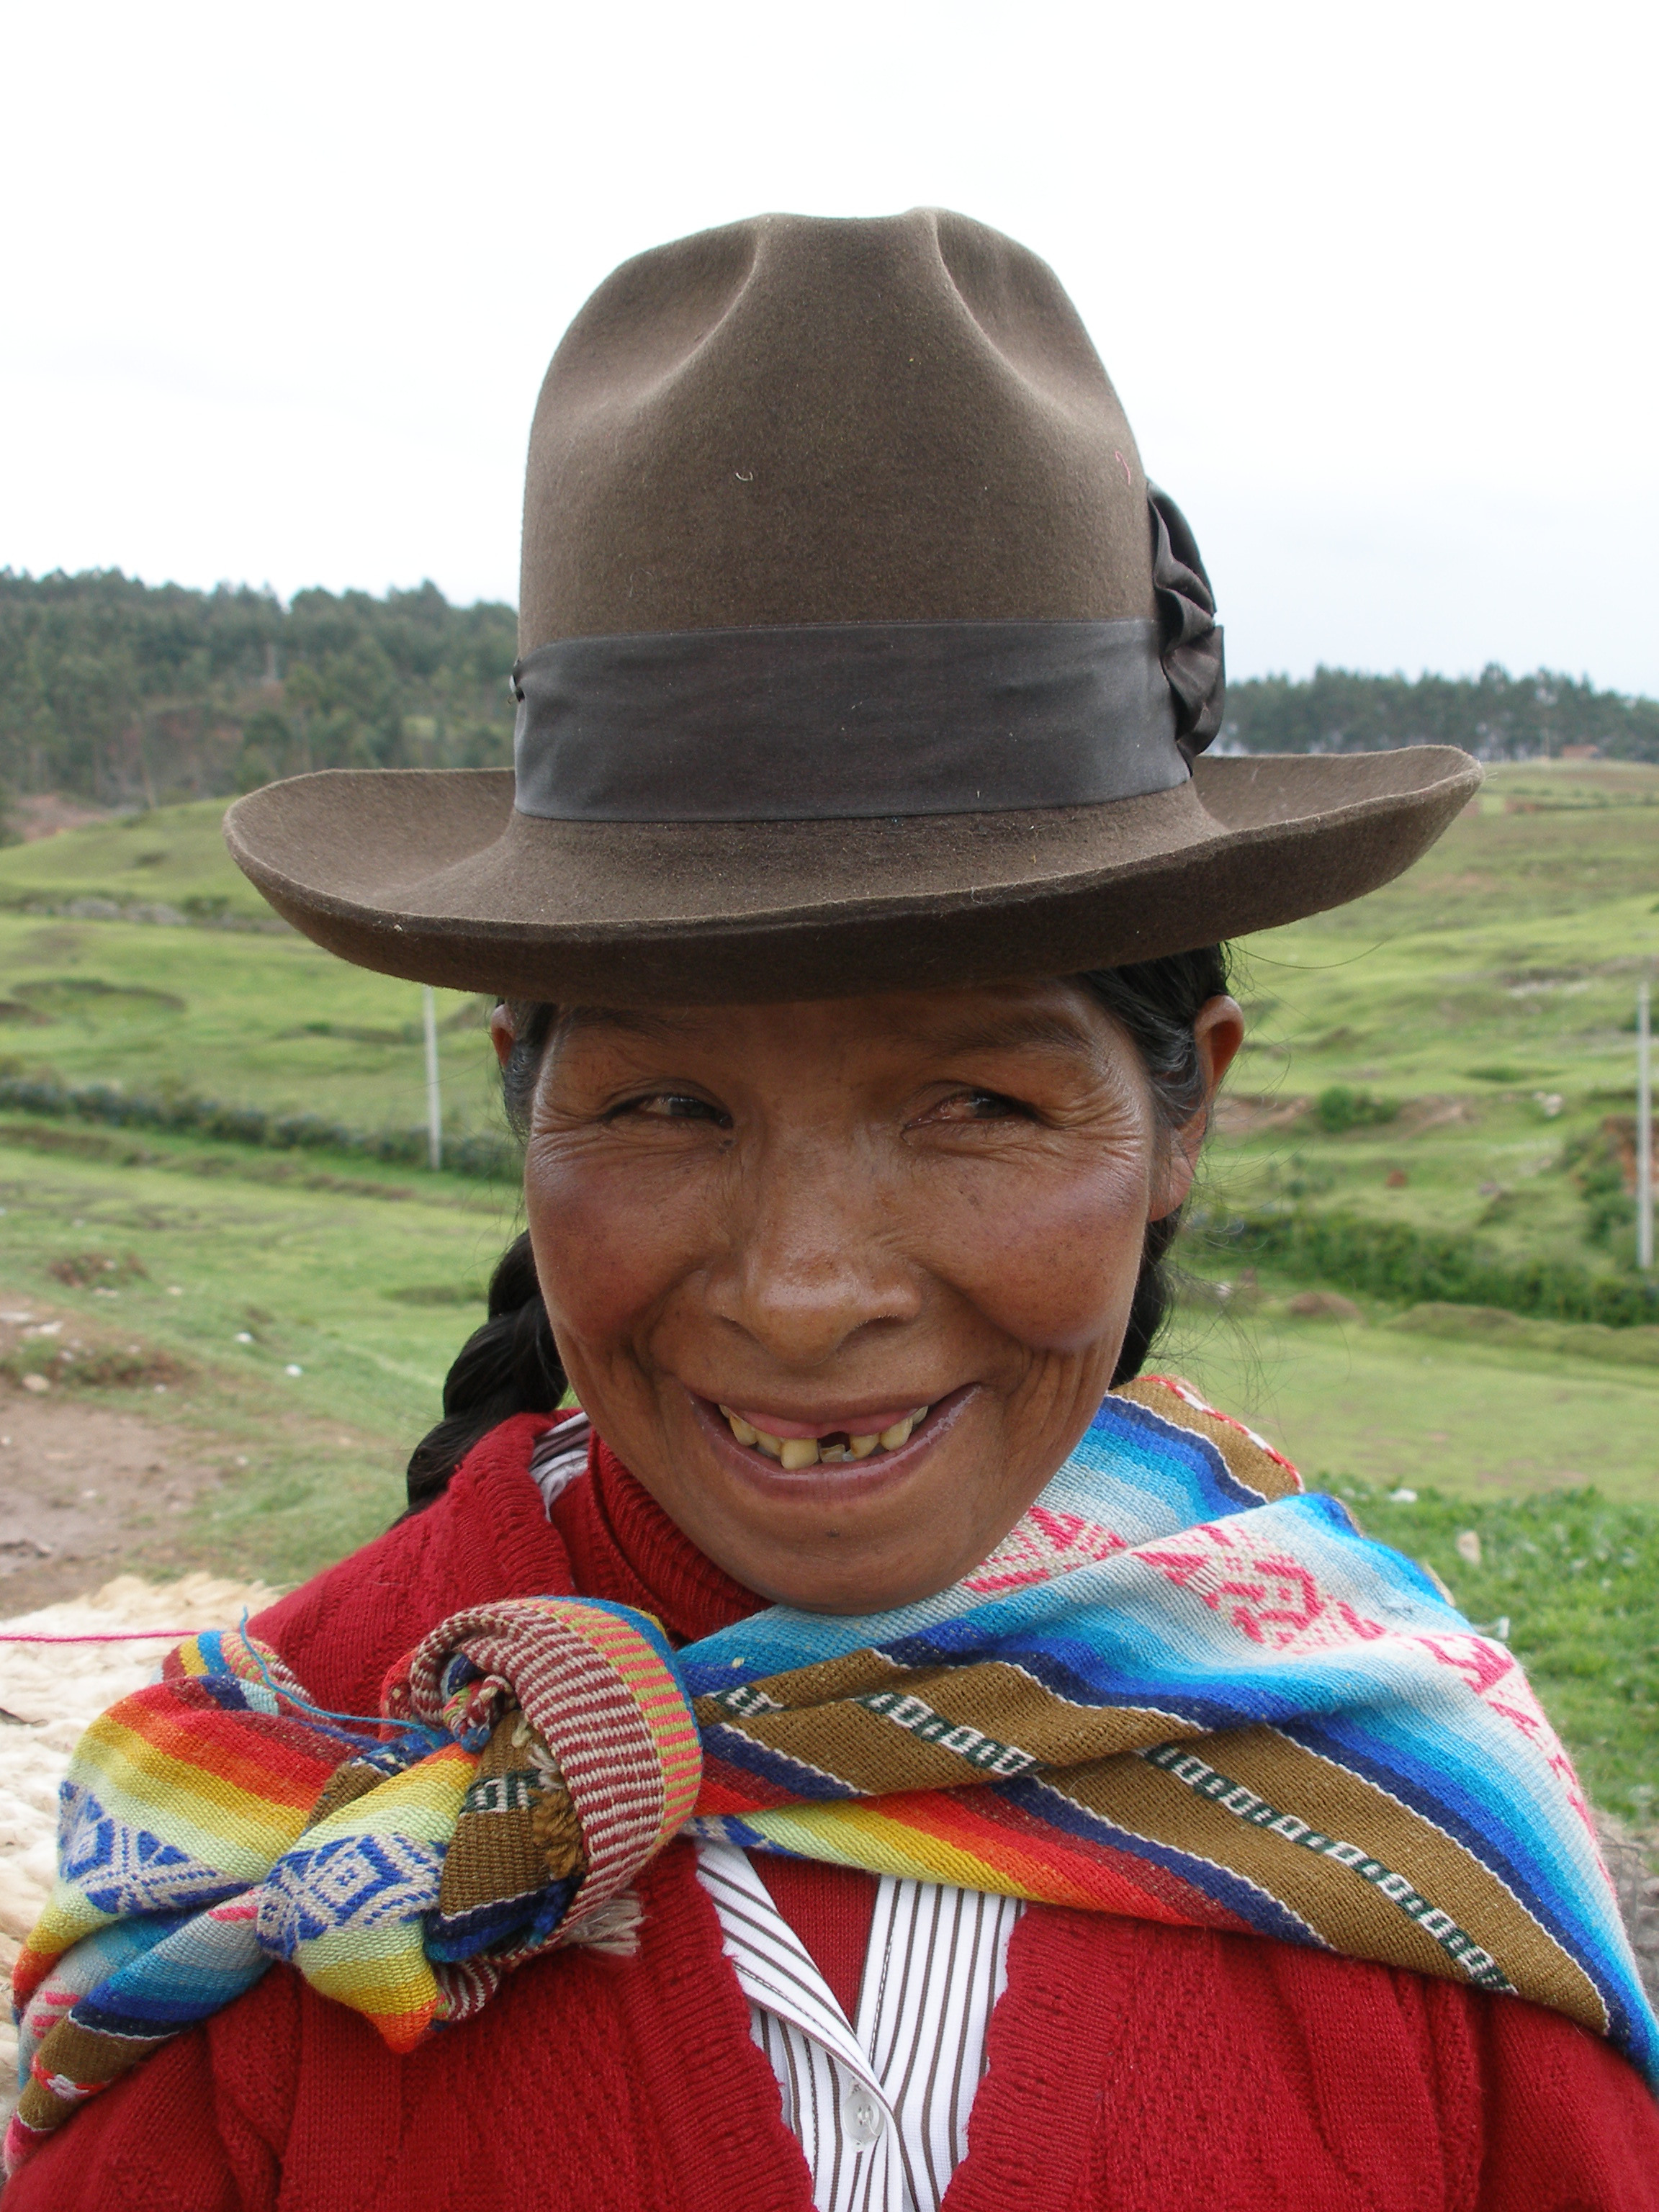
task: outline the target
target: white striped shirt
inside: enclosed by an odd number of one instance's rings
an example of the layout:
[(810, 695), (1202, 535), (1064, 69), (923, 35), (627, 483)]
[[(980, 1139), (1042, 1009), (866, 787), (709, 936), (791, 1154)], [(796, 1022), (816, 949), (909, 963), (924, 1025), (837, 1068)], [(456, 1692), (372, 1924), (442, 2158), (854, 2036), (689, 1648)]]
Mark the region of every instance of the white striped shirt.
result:
[(751, 2033), (778, 2078), (785, 2120), (803, 2146), (817, 2212), (934, 2212), (967, 2147), (967, 2121), (985, 2066), (988, 2019), (1006, 1984), (1007, 1942), (1023, 1907), (1018, 1900), (910, 1880), (880, 1879), (855, 2021), (849, 2021), (801, 1941), (784, 1919), (749, 1857), (729, 1844), (698, 1844), (699, 1872), (721, 1923), (724, 1948), (750, 2006)]
[(592, 1431), (586, 1413), (579, 1410), (539, 1437), (532, 1449), (529, 1470), (550, 1518), (556, 1501), (570, 1483), (586, 1470)]

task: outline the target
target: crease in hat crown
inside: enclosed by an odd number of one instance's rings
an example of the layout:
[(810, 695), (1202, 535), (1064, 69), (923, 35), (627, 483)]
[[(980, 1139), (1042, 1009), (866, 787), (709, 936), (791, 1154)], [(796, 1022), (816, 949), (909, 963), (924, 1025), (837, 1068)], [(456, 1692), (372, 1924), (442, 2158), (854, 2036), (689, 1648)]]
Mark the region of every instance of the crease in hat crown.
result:
[(1221, 636), (1198, 546), (1178, 509), (1152, 489), (1112, 384), (1055, 275), (1029, 250), (959, 214), (919, 209), (878, 220), (763, 216), (657, 247), (622, 264), (579, 312), (554, 356), (536, 409), (526, 471), (516, 770), (326, 770), (252, 793), (226, 816), (232, 853), (281, 914), (341, 957), (390, 973), (466, 989), (620, 1004), (764, 1000), (968, 983), (1137, 961), (1285, 921), (1364, 894), (1412, 864), (1480, 781), (1467, 755), (1433, 746), (1386, 755), (1224, 758), (1204, 751), (1221, 722)]
[(860, 623), (1150, 618), (1153, 607), (1145, 476), (1127, 420), (1076, 311), (1048, 265), (1014, 241), (957, 214), (919, 210), (878, 220), (764, 216), (658, 247), (621, 265), (580, 310), (553, 357), (532, 425), (524, 509), (520, 635), (521, 654), (560, 638), (757, 626)]

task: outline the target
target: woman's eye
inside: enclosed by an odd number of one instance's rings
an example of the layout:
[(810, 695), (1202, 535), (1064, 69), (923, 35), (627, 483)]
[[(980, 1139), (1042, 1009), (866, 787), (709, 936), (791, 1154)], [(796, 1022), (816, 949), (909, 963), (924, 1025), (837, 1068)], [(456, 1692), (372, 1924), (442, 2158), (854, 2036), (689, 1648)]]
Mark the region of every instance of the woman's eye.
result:
[(984, 1090), (970, 1090), (957, 1093), (941, 1102), (927, 1118), (936, 1121), (978, 1122), (1029, 1117), (1029, 1109), (1005, 1095)]
[(708, 1101), (693, 1094), (659, 1092), (630, 1100), (614, 1109), (606, 1118), (612, 1121), (626, 1116), (672, 1121), (708, 1121), (721, 1127), (730, 1127), (730, 1116)]

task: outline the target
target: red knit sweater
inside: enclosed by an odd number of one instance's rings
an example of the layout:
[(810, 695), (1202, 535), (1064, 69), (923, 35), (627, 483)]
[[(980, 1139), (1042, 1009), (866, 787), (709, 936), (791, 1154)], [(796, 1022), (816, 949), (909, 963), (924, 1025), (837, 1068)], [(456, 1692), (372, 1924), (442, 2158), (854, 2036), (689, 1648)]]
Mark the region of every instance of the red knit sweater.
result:
[[(1249, 1938), (1034, 1907), (1016, 1929), (965, 2158), (945, 2198), (946, 2212), (1659, 2212), (1659, 2112), (1634, 2072), (1604, 2045), (1558, 2014), (1449, 1983)], [(178, 2039), (79, 2115), (9, 2185), (3, 2212), (810, 2212), (811, 2187), (686, 1845), (671, 1845), (641, 1879), (645, 1917), (638, 1956), (624, 1962), (572, 1951), (522, 1969), (481, 2017), (399, 2059), (355, 2013), (319, 1997), (283, 1966), (207, 2027)], [(447, 1612), (494, 1595), (575, 1589), (648, 1607), (681, 1638), (708, 1632), (757, 1602), (692, 1549), (608, 1454), (559, 1502), (550, 1527), (525, 1470), (538, 1420), (507, 1423), (473, 1454), (443, 1500), (283, 1601), (258, 1623), (325, 1705), (371, 1711), (386, 1667)], [(817, 1898), (855, 1905), (858, 1889)]]

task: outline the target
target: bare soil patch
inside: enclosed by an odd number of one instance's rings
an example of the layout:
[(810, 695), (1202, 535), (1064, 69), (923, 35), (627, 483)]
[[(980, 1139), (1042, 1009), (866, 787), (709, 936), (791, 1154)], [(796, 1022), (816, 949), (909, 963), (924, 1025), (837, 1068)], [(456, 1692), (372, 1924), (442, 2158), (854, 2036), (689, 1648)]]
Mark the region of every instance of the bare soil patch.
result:
[[(130, 1357), (123, 1347), (88, 1346), (70, 1320), (21, 1301), (0, 1310), (0, 1612), (15, 1613), (79, 1595), (126, 1564), (162, 1575), (198, 1561), (173, 1533), (200, 1493), (222, 1481), (224, 1455), (150, 1410), (159, 1393), (149, 1378), (155, 1355)], [(79, 1342), (88, 1379), (146, 1392), (144, 1411), (78, 1397), (40, 1372), (44, 1352)]]
[(1336, 1320), (1352, 1326), (1364, 1325), (1365, 1316), (1361, 1308), (1352, 1300), (1336, 1292), (1325, 1291), (1307, 1291), (1286, 1299), (1285, 1311), (1297, 1318)]
[(1309, 1097), (1237, 1093), (1223, 1090), (1212, 1109), (1212, 1123), (1216, 1131), (1225, 1137), (1240, 1139), (1269, 1130), (1285, 1130), (1293, 1127), (1309, 1114), (1313, 1102)]
[(1480, 1118), (1478, 1108), (1465, 1098), (1431, 1096), (1403, 1101), (1394, 1127), (1400, 1135), (1415, 1137), (1437, 1130), (1478, 1123)]
[(47, 793), (16, 796), (10, 800), (8, 810), (13, 826), (27, 843), (55, 836), (63, 830), (94, 826), (112, 819), (110, 809), (90, 805), (78, 799), (64, 793)]
[(1635, 1829), (1609, 1814), (1599, 1813), (1595, 1816), (1597, 1832), (1646, 1990), (1651, 2001), (1659, 2007), (1659, 1828)]

